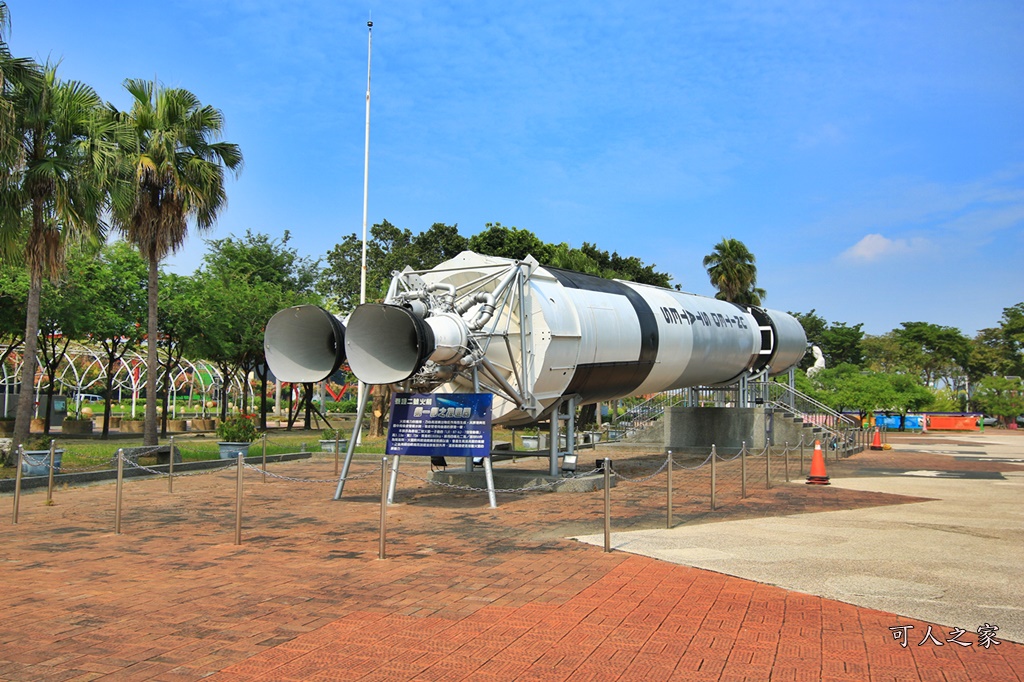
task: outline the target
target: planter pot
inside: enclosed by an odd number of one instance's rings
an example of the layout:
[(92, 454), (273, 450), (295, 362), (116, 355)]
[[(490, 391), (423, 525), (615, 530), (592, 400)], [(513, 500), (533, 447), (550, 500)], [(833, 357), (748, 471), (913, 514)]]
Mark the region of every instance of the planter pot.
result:
[(8, 436), (13, 435), (14, 430), (15, 426), (15, 420), (0, 420), (0, 436)]
[[(111, 416), (109, 422), (109, 428), (114, 429), (120, 429), (121, 425), (122, 417), (118, 416)], [(104, 425), (104, 417), (100, 415), (93, 418), (94, 430), (102, 430)]]
[(144, 431), (145, 424), (144, 420), (126, 420), (122, 419), (120, 426), (120, 431), (123, 433), (143, 433)]
[(523, 448), (530, 451), (539, 449), (540, 441), (539, 436), (533, 435), (523, 435), (521, 438)]
[[(50, 450), (25, 450), (22, 462), (22, 474), (26, 476), (47, 476), (49, 472), (50, 460)], [(61, 448), (54, 451), (54, 465), (55, 473), (59, 473), (64, 452)]]
[(45, 428), (45, 420), (41, 418), (32, 418), (30, 424), (30, 433), (43, 433)]
[(335, 453), (335, 443), (338, 442), (339, 452), (347, 452), (348, 444), (348, 439), (341, 439), (337, 441), (332, 440), (320, 440), (319, 443), (321, 452), (331, 453)]
[(183, 432), (187, 431), (187, 421), (183, 419), (169, 419), (167, 422), (167, 430), (170, 432)]
[(193, 430), (200, 431), (212, 431), (216, 429), (217, 421), (215, 418), (196, 418), (192, 420)]
[(90, 420), (71, 420), (65, 419), (61, 424), (62, 433), (66, 435), (80, 435), (91, 434), (93, 431), (93, 422)]
[(248, 456), (248, 454), (251, 443), (233, 442), (218, 442), (220, 459), (233, 459), (237, 458), (240, 451), (243, 456)]

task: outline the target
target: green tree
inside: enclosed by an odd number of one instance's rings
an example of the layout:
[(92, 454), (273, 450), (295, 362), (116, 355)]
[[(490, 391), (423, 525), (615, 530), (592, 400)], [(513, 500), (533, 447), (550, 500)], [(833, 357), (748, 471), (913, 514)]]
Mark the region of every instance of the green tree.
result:
[[(826, 319), (816, 313), (816, 309), (812, 309), (807, 313), (791, 312), (790, 310), (789, 314), (796, 318), (803, 328), (809, 344), (816, 345), (821, 349), (823, 343), (822, 338), (827, 325)], [(814, 356), (810, 353), (806, 353), (799, 364), (799, 368), (805, 371), (813, 365), (815, 361)]]
[(742, 241), (730, 238), (724, 238), (714, 248), (711, 254), (704, 257), (703, 264), (707, 271), (712, 285), (718, 289), (717, 299), (744, 305), (759, 305), (766, 296), (765, 290), (756, 286), (757, 275), (754, 256)]
[[(319, 298), (312, 290), (317, 264), (299, 256), (295, 250), (287, 247), (290, 236), (287, 232), (281, 241), (271, 240), (268, 236), (247, 231), (243, 238), (232, 237), (208, 241), (209, 250), (204, 257), (203, 267), (195, 276), (195, 293), (204, 322), (195, 337), (198, 353), (216, 363), (225, 377), (238, 376), (243, 385), (247, 387), (250, 373), (256, 372), (264, 385), (266, 381), (264, 346), (264, 332), (267, 321), (282, 308), (305, 303), (319, 303)], [(244, 391), (240, 402), (243, 412), (248, 407), (248, 394)], [(222, 400), (222, 416), (227, 413)], [(265, 403), (260, 412), (265, 414)]]
[(469, 238), (469, 249), (480, 254), (521, 260), (531, 255), (540, 263), (550, 263), (552, 247), (541, 240), (531, 231), (514, 227), (507, 227), (499, 223), (486, 223), (484, 230)]
[(603, 269), (598, 262), (581, 250), (571, 248), (567, 243), (561, 243), (550, 247), (547, 265), (552, 267), (604, 277), (610, 278), (614, 276), (610, 269)]
[[(428, 269), (466, 249), (466, 241), (459, 236), (455, 227), (436, 222), (428, 231), (416, 236), (410, 230), (399, 228), (386, 220), (371, 227), (367, 243), (367, 259), (366, 298), (368, 302), (380, 301), (385, 298), (394, 271), (403, 269), (408, 266), (414, 269)], [(362, 241), (356, 234), (349, 234), (326, 255), (327, 267), (320, 276), (319, 289), (330, 306), (337, 310), (349, 311), (359, 304)]]
[(452, 258), (469, 248), (469, 240), (461, 235), (458, 231), (457, 225), (452, 225), (436, 222), (428, 230), (413, 237), (412, 246), (416, 253), (416, 268), (423, 269), (431, 268), (444, 261)]
[(75, 81), (59, 81), (54, 65), (47, 65), (40, 82), (30, 87), (16, 83), (10, 96), (15, 116), (15, 136), (21, 147), (19, 162), (10, 168), (0, 188), (0, 242), (8, 244), (23, 238), (25, 260), (29, 276), (21, 383), (24, 399), (19, 400), (13, 442), (15, 448), (28, 437), (33, 401), (29, 399), (36, 370), (41, 297), (44, 275), (56, 280), (64, 269), (65, 249), (68, 245), (96, 240), (103, 232), (105, 154), (108, 150), (105, 140), (109, 132), (108, 120), (102, 113), (102, 101), (90, 87)]
[(972, 358), (977, 365), (978, 373), (1024, 376), (1024, 301), (1013, 306), (1005, 308), (999, 326), (981, 330), (977, 338), (982, 347), (975, 346)]
[(834, 322), (822, 332), (821, 345), (827, 365), (851, 364), (859, 366), (865, 361), (861, 343), (863, 338), (862, 323), (850, 326), (842, 322)]
[(893, 330), (896, 339), (903, 349), (909, 368), (918, 373), (925, 385), (932, 386), (941, 379), (953, 392), (962, 387), (962, 379), (966, 374), (970, 356), (970, 341), (956, 328), (923, 322), (903, 322), (900, 329)]
[(1024, 413), (1024, 385), (1019, 378), (991, 377), (985, 377), (979, 383), (973, 396), (972, 401), (977, 409), (985, 414), (999, 417), (1004, 424), (1010, 424), (1018, 416)]
[[(863, 365), (864, 355), (862, 347), (863, 332), (861, 323), (851, 326), (843, 322), (834, 322), (830, 324), (813, 309), (807, 313), (790, 313), (801, 323), (809, 343), (817, 346), (821, 349), (826, 362), (826, 367), (834, 367), (841, 364)], [(806, 369), (814, 363), (814, 357), (807, 353), (801, 363), (801, 368)]]
[(866, 371), (855, 365), (849, 364), (842, 364), (837, 366), (825, 369), (814, 375), (812, 381), (817, 389), (816, 395), (826, 404), (838, 411), (856, 409), (862, 418), (878, 409), (889, 410), (894, 400), (893, 386), (887, 379), (887, 375)]
[[(148, 263), (147, 299), (148, 303), (148, 337), (156, 340), (158, 333), (158, 286), (160, 261), (183, 246), (191, 224), (199, 233), (211, 229), (227, 199), (224, 174), (226, 169), (240, 174), (244, 159), (237, 144), (220, 141), (224, 125), (223, 113), (211, 106), (202, 104), (194, 94), (185, 89), (164, 87), (155, 82), (128, 78), (124, 84), (133, 99), (131, 109), (124, 112), (111, 108), (114, 118), (130, 131), (123, 144), (119, 180), (112, 193), (113, 219), (128, 241), (138, 248)], [(157, 445), (157, 371), (149, 371), (147, 375), (144, 444)], [(147, 349), (147, 367), (156, 368), (159, 363), (157, 343), (149, 343)]]
[(86, 259), (72, 268), (71, 273), (83, 286), (88, 295), (83, 295), (76, 303), (85, 312), (80, 331), (103, 349), (106, 379), (104, 408), (104, 419), (101, 438), (108, 439), (111, 413), (111, 402), (114, 392), (114, 379), (118, 366), (125, 354), (136, 349), (145, 336), (147, 265), (138, 251), (125, 242), (117, 241), (105, 245), (95, 257)]
[[(38, 359), (46, 378), (47, 405), (52, 404), (57, 385), (57, 373), (66, 356), (67, 349), (72, 341), (83, 338), (83, 330), (89, 311), (81, 303), (86, 294), (83, 279), (77, 275), (80, 268), (73, 264), (63, 276), (54, 281), (44, 281), (38, 329)], [(91, 260), (91, 253), (72, 250), (68, 255), (69, 260), (80, 262)], [(51, 426), (51, 411), (47, 409), (44, 415), (44, 433), (49, 434)], [(26, 393), (23, 388), (22, 396), (31, 396), (31, 389)]]
[(884, 375), (892, 387), (892, 399), (889, 408), (901, 415), (899, 431), (905, 430), (906, 416), (909, 411), (920, 411), (934, 402), (936, 396), (918, 381), (916, 377), (908, 374)]
[(869, 335), (864, 337), (861, 342), (861, 348), (864, 353), (864, 366), (872, 371), (887, 373), (910, 372), (912, 367), (906, 358), (906, 352), (904, 348), (896, 337), (895, 333), (891, 331), (881, 335)]
[(7, 264), (0, 260), (0, 368), (6, 362), (9, 356), (21, 346), (25, 329), (26, 304), (28, 288), (27, 274), (24, 265), (19, 263)]
[(614, 252), (610, 254), (606, 251), (600, 250), (596, 245), (584, 242), (580, 249), (582, 253), (594, 261), (599, 269), (597, 274), (604, 276), (667, 288), (671, 286), (671, 277), (668, 273), (657, 272), (654, 264), (646, 265), (638, 258), (632, 256), (626, 257)]
[(203, 330), (202, 321), (205, 313), (198, 290), (198, 286), (193, 277), (161, 272), (160, 277), (162, 284), (159, 291), (158, 307), (160, 336), (159, 348), (161, 353), (160, 368), (162, 384), (166, 389), (163, 396), (163, 416), (160, 428), (162, 436), (167, 434), (168, 400), (172, 378), (189, 347), (189, 341), (199, 337)]

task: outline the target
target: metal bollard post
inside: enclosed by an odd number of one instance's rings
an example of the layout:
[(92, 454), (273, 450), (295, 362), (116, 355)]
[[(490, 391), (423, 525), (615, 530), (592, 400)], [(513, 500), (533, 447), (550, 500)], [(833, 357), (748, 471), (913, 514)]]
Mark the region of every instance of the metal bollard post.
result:
[(666, 528), (672, 528), (673, 516), (673, 457), (672, 450), (668, 450), (667, 457), (668, 457), (667, 468), (667, 513)]
[(610, 539), (611, 531), (611, 496), (610, 492), (611, 476), (611, 463), (609, 458), (604, 458), (603, 462), (604, 484), (604, 550), (606, 553), (611, 551), (611, 543)]
[(802, 434), (800, 442), (800, 464), (799, 475), (803, 477), (804, 471), (804, 438)]
[(236, 497), (236, 512), (234, 545), (241, 545), (243, 486), (244, 458), (243, 452), (239, 452), (237, 456)]
[(771, 480), (770, 461), (771, 447), (769, 443), (766, 448), (765, 452), (766, 462), (766, 489), (772, 489)]
[(387, 457), (383, 456), (381, 462), (381, 487), (380, 510), (379, 535), (379, 553), (378, 558), (381, 560), (386, 559), (386, 523), (387, 501), (388, 486), (387, 475)]
[(746, 485), (746, 453), (745, 440), (742, 444), (740, 456), (741, 462), (741, 500), (747, 496)]
[(712, 446), (710, 462), (711, 461), (710, 477), (711, 481), (710, 496), (710, 507), (713, 512), (716, 508), (716, 463), (717, 455), (716, 446), (714, 443)]
[(262, 483), (266, 484), (266, 468), (267, 446), (267, 434), (265, 431), (262, 435), (262, 475)]
[(174, 438), (172, 435), (169, 439), (169, 447), (170, 449), (169, 454), (168, 477), (168, 492), (173, 493), (174, 468), (175, 458), (175, 453)]
[(117, 473), (115, 503), (115, 535), (121, 534), (121, 515), (123, 487), (124, 460), (123, 449), (118, 449), (117, 454)]
[(16, 525), (18, 521), (22, 475), (22, 470), (24, 458), (24, 446), (19, 446), (18, 455), (16, 459), (16, 475), (12, 523)]
[(788, 446), (788, 441), (784, 443), (784, 468), (785, 482), (790, 482), (789, 469), (789, 459), (788, 455), (789, 451)]
[(48, 479), (47, 495), (46, 500), (46, 505), (49, 506), (53, 504), (52, 499), (52, 495), (54, 479), (55, 461), (55, 452), (56, 448), (54, 439), (51, 439), (50, 443), (49, 454)]

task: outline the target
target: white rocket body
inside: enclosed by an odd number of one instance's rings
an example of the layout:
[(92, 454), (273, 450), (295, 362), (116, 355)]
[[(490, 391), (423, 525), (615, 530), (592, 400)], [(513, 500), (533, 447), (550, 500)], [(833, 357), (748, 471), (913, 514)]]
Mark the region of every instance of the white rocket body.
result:
[[(570, 397), (580, 404), (693, 386), (729, 384), (745, 376), (782, 373), (800, 361), (808, 345), (801, 324), (787, 313), (743, 306), (683, 292), (540, 266), (531, 258), (523, 262), (466, 252), (427, 271), (396, 273), (386, 303), (358, 306), (349, 318), (344, 334), (344, 347), (353, 373), (368, 384), (397, 384), (407, 391), (473, 392), (476, 386), (494, 393), (493, 422), (513, 424), (530, 423), (549, 414), (561, 398)], [(276, 347), (277, 354), (310, 355)]]

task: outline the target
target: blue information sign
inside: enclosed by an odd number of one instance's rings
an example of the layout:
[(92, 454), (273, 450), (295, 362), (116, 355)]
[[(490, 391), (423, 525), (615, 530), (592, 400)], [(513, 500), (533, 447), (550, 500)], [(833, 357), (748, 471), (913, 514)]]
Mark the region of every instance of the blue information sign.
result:
[(387, 454), (392, 455), (448, 456), (459, 457), (486, 457), (490, 455), (491, 445), (491, 416), (492, 394), (418, 394), (398, 393), (393, 396), (389, 431), (387, 441)]

